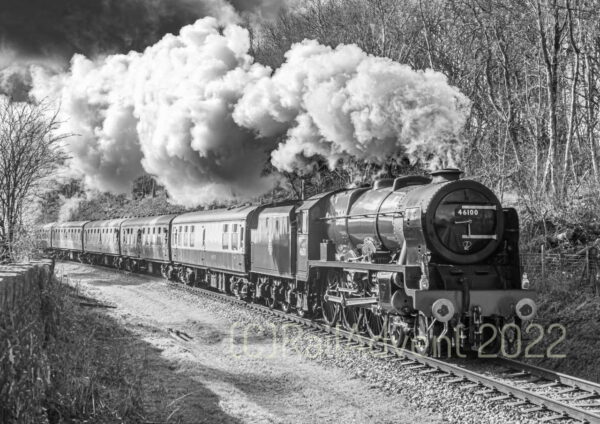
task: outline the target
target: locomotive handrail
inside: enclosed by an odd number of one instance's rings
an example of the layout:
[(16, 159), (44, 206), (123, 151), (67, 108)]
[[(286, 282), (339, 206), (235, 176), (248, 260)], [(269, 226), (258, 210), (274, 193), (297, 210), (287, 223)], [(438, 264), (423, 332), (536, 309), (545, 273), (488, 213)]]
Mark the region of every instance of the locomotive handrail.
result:
[(403, 217), (405, 213), (398, 211), (394, 212), (389, 212), (377, 213), (379, 212), (372, 213), (362, 214), (342, 215), (319, 218), (318, 221), (328, 221), (332, 220), (350, 218), (361, 217), (365, 217), (365, 218), (373, 216), (392, 216)]

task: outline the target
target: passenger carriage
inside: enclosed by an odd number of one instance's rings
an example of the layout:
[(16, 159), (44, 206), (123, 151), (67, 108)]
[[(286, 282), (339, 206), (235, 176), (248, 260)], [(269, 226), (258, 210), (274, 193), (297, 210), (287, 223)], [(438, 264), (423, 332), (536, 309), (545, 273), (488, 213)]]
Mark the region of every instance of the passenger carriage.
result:
[(52, 229), (55, 224), (51, 223), (37, 227), (36, 234), (36, 241), (40, 249), (45, 250), (51, 249), (52, 245), (51, 243), (52, 239)]
[(91, 263), (119, 267), (119, 258), (121, 254), (120, 243), (120, 228), (125, 219), (113, 219), (109, 220), (93, 221), (86, 224), (84, 228), (83, 236), (85, 253), (83, 257), (86, 262)]
[(132, 271), (145, 270), (151, 273), (161, 272), (166, 278), (173, 267), (170, 264), (171, 260), (170, 249), (170, 225), (176, 214), (138, 218), (133, 218), (124, 220), (121, 225), (121, 252), (123, 259), (122, 267)]
[(57, 250), (59, 257), (61, 257), (73, 260), (80, 260), (84, 250), (83, 237), (84, 225), (90, 221), (75, 221), (71, 222), (59, 223), (53, 226), (51, 232), (51, 242), (52, 248)]
[(240, 282), (247, 281), (248, 273), (250, 266), (250, 229), (256, 226), (256, 218), (261, 206), (244, 206), (235, 208), (201, 211), (188, 213), (177, 216), (172, 222), (171, 242), (172, 260), (176, 265), (175, 271), (182, 281), (189, 283), (196, 281), (207, 280), (212, 287), (225, 291), (236, 290)]

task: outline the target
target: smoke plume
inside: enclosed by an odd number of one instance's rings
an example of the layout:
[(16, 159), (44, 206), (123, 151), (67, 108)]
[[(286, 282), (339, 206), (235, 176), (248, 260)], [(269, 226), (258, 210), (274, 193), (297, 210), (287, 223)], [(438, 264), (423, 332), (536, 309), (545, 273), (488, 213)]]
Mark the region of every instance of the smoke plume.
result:
[(355, 45), (340, 45), (335, 49), (307, 40), (294, 46), (286, 54), (286, 62), (271, 76), (263, 78), (247, 90), (235, 109), (234, 118), (238, 124), (252, 129), (262, 136), (276, 136), (284, 134), (285, 141), (272, 153), (272, 162), (279, 169), (293, 171), (316, 154), (326, 157), (333, 168), (339, 159), (350, 157), (377, 162), (381, 162), (393, 156), (405, 155), (426, 162), (451, 158), (458, 146), (455, 140), (464, 124), (469, 104), (468, 99), (448, 83), (444, 75), (435, 71), (416, 72), (409, 67), (384, 58), (369, 56)]
[(40, 70), (34, 75), (34, 96), (59, 99), (66, 122), (66, 130), (79, 135), (71, 140), (67, 147), (72, 156), (71, 167), (86, 176), (88, 187), (117, 192), (128, 192), (132, 180), (144, 171), (154, 175), (166, 188), (174, 201), (189, 206), (213, 202), (247, 198), (269, 190), (276, 184), (276, 176), (261, 175), (269, 159), (277, 169), (286, 171), (307, 170), (316, 155), (326, 157), (333, 168), (339, 159), (355, 158), (381, 162), (390, 157), (406, 155), (415, 160), (449, 162), (459, 147), (456, 142), (468, 111), (468, 99), (448, 83), (442, 74), (432, 71), (418, 72), (387, 59), (370, 56), (354, 45), (342, 45), (334, 49), (310, 40), (294, 45), (286, 55), (286, 62), (275, 71), (252, 61), (248, 31), (233, 23), (223, 28), (215, 18), (206, 18), (183, 28), (177, 36), (167, 35), (141, 53), (133, 52), (92, 60), (76, 54), (68, 73), (52, 76)]

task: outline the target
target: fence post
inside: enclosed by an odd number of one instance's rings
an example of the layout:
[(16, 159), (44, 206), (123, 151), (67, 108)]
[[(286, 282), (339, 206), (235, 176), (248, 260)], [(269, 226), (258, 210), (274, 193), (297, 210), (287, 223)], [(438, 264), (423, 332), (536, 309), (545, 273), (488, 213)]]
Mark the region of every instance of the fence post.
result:
[(545, 288), (545, 246), (543, 243), (541, 246), (541, 284), (542, 288)]
[(590, 262), (590, 249), (585, 250), (585, 266), (584, 271), (582, 275), (582, 277), (580, 281), (580, 285), (581, 285), (581, 281), (585, 278), (589, 283), (591, 281)]
[(599, 294), (597, 278), (598, 270), (598, 248), (593, 247), (588, 250), (589, 266), (589, 282), (593, 287), (596, 297)]

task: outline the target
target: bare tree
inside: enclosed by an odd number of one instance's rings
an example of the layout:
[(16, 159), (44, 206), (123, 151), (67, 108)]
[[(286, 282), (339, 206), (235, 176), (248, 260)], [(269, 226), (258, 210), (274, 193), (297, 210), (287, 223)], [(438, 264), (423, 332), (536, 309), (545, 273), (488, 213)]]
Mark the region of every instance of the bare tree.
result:
[(52, 174), (66, 158), (59, 143), (69, 135), (56, 133), (60, 123), (57, 118), (57, 111), (52, 111), (51, 106), (43, 102), (38, 104), (31, 103), (15, 102), (5, 97), (0, 97), (0, 260), (10, 259), (14, 242), (21, 224), (24, 207), (34, 196), (42, 181)]

